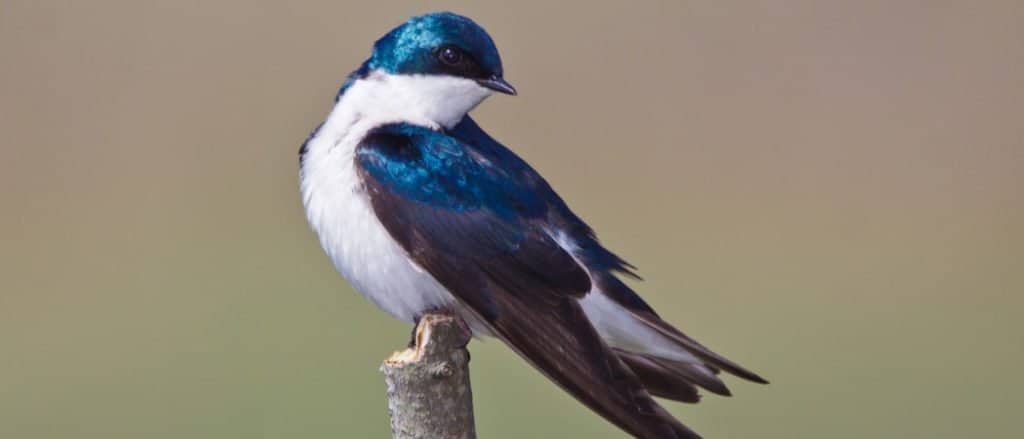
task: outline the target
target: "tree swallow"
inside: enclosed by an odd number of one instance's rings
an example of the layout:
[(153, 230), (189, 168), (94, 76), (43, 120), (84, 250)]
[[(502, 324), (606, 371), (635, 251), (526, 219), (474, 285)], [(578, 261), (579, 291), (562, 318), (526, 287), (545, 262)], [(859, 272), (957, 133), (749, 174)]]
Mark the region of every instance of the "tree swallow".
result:
[(698, 343), (665, 321), (618, 276), (636, 277), (633, 267), (601, 244), (590, 227), (575, 214), (543, 178), (522, 159), (486, 133), (466, 114), (494, 92), (515, 96), (516, 89), (504, 79), (501, 58), (489, 34), (471, 19), (451, 13), (433, 13), (411, 18), (376, 41), (370, 57), (344, 81), (326, 121), (311, 134), (300, 150), (300, 187), (309, 222), (334, 265), (356, 290), (394, 317), (412, 323), (428, 312), (443, 310), (461, 316), (475, 337), (495, 336), (575, 398), (628, 433), (641, 438), (694, 438), (699, 436), (671, 416), (651, 396), (692, 403), (699, 401), (698, 387), (723, 396), (730, 392), (717, 375), (721, 371), (764, 384), (766, 380)]

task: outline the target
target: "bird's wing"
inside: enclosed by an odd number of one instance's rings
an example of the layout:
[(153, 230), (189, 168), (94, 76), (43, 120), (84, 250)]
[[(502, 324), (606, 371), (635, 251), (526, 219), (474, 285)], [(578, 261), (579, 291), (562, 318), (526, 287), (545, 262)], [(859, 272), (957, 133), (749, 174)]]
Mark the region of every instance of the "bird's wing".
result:
[[(685, 351), (700, 359), (699, 363), (671, 363), (658, 358), (641, 358), (635, 352), (621, 358), (628, 366), (635, 371), (648, 390), (661, 396), (685, 402), (695, 402), (688, 389), (696, 384), (714, 393), (728, 395), (729, 391), (714, 374), (720, 369), (753, 382), (768, 383), (765, 379), (705, 347), (662, 319), (642, 298), (615, 275), (620, 274), (635, 278), (639, 278), (632, 270), (633, 266), (603, 246), (597, 239), (592, 229), (572, 211), (543, 178), (523, 160), (483, 130), (468, 115), (450, 132), (453, 136), (471, 147), (477, 152), (509, 172), (511, 178), (547, 200), (549, 222), (556, 223), (579, 248), (576, 256), (588, 267), (593, 282), (601, 292), (618, 304), (639, 323), (664, 336), (676, 344), (676, 349)], [(670, 394), (654, 388), (666, 389), (665, 384), (671, 376), (677, 390)]]
[(356, 164), (374, 210), (386, 229), (411, 258), (486, 322), (494, 333), (540, 371), (593, 410), (635, 436), (646, 438), (692, 438), (698, 436), (677, 421), (654, 401), (634, 374), (601, 339), (576, 301), (590, 290), (590, 279), (585, 269), (555, 241), (545, 221), (547, 199), (511, 178), (505, 171), (446, 134), (406, 124), (385, 125), (369, 133), (357, 149)]

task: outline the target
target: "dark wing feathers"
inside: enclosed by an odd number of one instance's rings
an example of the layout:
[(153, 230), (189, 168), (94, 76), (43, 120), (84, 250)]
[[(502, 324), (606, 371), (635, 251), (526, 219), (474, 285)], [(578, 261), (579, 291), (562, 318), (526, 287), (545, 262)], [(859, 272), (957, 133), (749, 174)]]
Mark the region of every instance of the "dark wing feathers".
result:
[(597, 413), (635, 436), (646, 438), (699, 438), (669, 414), (650, 397), (640, 380), (600, 338), (575, 299), (591, 289), (589, 274), (543, 229), (550, 198), (506, 175), (507, 169), (495, 169), (452, 137), (428, 129), (405, 125), (386, 125), (371, 132), (357, 148), (356, 162), (373, 207), (382, 224), (411, 257), (485, 321), (495, 333), (535, 367)]
[[(755, 373), (712, 351), (683, 333), (667, 322), (655, 315), (649, 314), (636, 313), (635, 315), (648, 325), (677, 343), (691, 353), (699, 358), (712, 368), (724, 370), (734, 375), (747, 380), (763, 384), (769, 384), (767, 380)], [(729, 390), (725, 390), (726, 395)], [(715, 391), (709, 388), (708, 390)]]
[(536, 221), (541, 203), (530, 192), (518, 187), (497, 169), (483, 166), (452, 138), (425, 128), (406, 125), (385, 125), (368, 135), (357, 150), (357, 162), (372, 203), (389, 232), (417, 259), (435, 257), (461, 262), (476, 261), (484, 271), (498, 273), (510, 271), (509, 279), (526, 280), (560, 294), (583, 296), (591, 287), (589, 275)]
[[(726, 396), (730, 392), (716, 375), (720, 369), (754, 382), (767, 383), (763, 378), (704, 347), (666, 322), (614, 273), (634, 276), (632, 266), (601, 245), (590, 228), (576, 216), (538, 173), (467, 118), (447, 133), (405, 124), (386, 125), (371, 131), (357, 149), (356, 162), (373, 207), (386, 229), (417, 263), (473, 310), (495, 333), (535, 367), (590, 408), (633, 435), (647, 438), (698, 437), (654, 402), (650, 395), (686, 402), (698, 402), (697, 387)], [(609, 348), (600, 338), (574, 299), (591, 290), (591, 282), (646, 324), (698, 357), (704, 364), (683, 363)], [(569, 234), (580, 249), (571, 256), (551, 237), (549, 227)]]
[[(573, 236), (581, 248), (581, 253), (586, 259), (587, 265), (598, 270), (615, 272), (639, 279), (633, 271), (635, 267), (601, 245), (598, 241), (594, 232), (582, 219), (577, 216), (550, 186), (543, 177), (513, 152), (494, 139), (479, 127), (471, 117), (467, 115), (448, 134), (469, 146), (477, 153), (483, 156), (496, 167), (501, 169), (521, 187), (527, 189), (545, 201), (549, 221)], [(639, 296), (630, 291), (623, 291), (622, 297), (613, 297), (616, 301), (622, 300), (624, 306), (641, 308), (650, 312), (654, 312)]]
[(502, 312), (491, 324), (497, 335), (550, 379), (593, 410), (626, 431), (641, 438), (695, 438), (699, 436), (674, 419), (655, 402), (631, 369), (624, 364), (604, 343), (590, 324), (578, 303), (565, 296), (556, 304), (539, 310), (528, 296), (507, 291), (497, 294)]
[(673, 369), (665, 366), (653, 358), (630, 352), (616, 349), (615, 351), (619, 357), (637, 376), (649, 393), (655, 396), (682, 402), (695, 403), (699, 402), (700, 398), (697, 387), (693, 385), (687, 377), (680, 375)]

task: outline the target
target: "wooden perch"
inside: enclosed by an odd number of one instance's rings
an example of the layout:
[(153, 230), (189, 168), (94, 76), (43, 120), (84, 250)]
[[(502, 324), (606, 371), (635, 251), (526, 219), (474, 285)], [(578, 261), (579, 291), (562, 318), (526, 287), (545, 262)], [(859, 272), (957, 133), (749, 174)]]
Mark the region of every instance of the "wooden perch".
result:
[(388, 404), (392, 435), (396, 439), (476, 438), (468, 363), (469, 355), (465, 347), (471, 337), (468, 330), (458, 317), (440, 314), (429, 314), (422, 317), (416, 329), (415, 346), (395, 353), (384, 362), (381, 369), (385, 376)]

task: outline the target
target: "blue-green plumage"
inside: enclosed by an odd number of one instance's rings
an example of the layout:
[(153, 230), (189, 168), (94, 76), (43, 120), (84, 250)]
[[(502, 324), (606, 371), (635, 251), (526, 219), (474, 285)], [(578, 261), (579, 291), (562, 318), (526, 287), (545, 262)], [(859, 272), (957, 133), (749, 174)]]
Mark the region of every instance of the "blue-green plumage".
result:
[(357, 152), (357, 161), (365, 170), (389, 189), (409, 199), (436, 207), (458, 211), (485, 209), (505, 218), (512, 218), (518, 215), (536, 217), (544, 211), (541, 197), (510, 177), (504, 168), (494, 166), (479, 150), (471, 149), (457, 139), (445, 133), (409, 124), (397, 124), (380, 127), (369, 133)]
[(510, 221), (536, 220), (553, 222), (565, 236), (579, 246), (579, 256), (587, 262), (592, 272), (605, 287), (606, 292), (622, 305), (639, 311), (655, 313), (642, 298), (613, 275), (617, 272), (635, 277), (629, 264), (600, 244), (590, 227), (574, 213), (541, 176), (522, 159), (481, 130), (471, 117), (467, 116), (451, 130), (442, 132), (407, 124), (395, 124), (377, 128), (369, 134), (356, 153), (358, 164), (384, 187), (409, 199), (435, 207), (455, 211), (484, 210)]
[(502, 76), (502, 66), (500, 57), (492, 39), (481, 27), (468, 18), (448, 12), (438, 12), (411, 18), (404, 24), (396, 28), (378, 40), (374, 46), (374, 52), (368, 63), (369, 69), (378, 69), (394, 74), (420, 74), (443, 73), (446, 67), (433, 55), (438, 49), (447, 45), (454, 46), (473, 56), (483, 74)]

